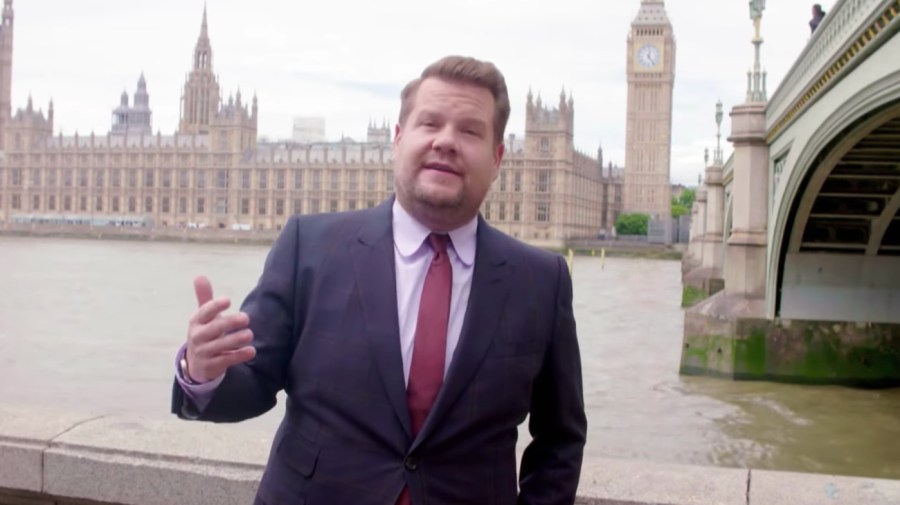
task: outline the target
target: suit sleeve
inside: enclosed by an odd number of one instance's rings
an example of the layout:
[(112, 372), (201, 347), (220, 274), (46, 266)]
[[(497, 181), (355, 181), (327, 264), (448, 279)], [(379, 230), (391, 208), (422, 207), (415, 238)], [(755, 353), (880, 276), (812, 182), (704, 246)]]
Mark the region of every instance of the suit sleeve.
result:
[(529, 429), (533, 439), (524, 452), (521, 464), (519, 505), (570, 505), (574, 503), (580, 475), (587, 427), (584, 405), (580, 355), (572, 306), (572, 282), (563, 257), (558, 257), (558, 279), (553, 332), (542, 368), (535, 382), (529, 419)]
[(293, 336), (300, 333), (296, 329), (303, 324), (295, 319), (296, 284), (299, 246), (299, 221), (293, 216), (287, 223), (267, 256), (263, 271), (257, 285), (244, 300), (240, 310), (248, 314), (257, 354), (253, 360), (229, 368), (220, 384), (212, 394), (208, 404), (200, 411), (176, 380), (173, 385), (172, 402), (172, 412), (182, 419), (195, 419), (218, 422), (235, 422), (262, 415), (276, 405), (276, 394), (284, 387), (289, 362), (296, 343)]

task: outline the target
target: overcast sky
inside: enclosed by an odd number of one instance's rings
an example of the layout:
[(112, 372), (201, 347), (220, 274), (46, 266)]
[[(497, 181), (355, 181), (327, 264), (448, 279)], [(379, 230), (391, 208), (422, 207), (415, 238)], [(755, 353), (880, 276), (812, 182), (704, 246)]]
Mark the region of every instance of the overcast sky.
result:
[[(602, 141), (606, 159), (624, 164), (627, 83), (625, 74), (627, 37), (640, 0), (459, 0), (441, 3), (418, 0), (291, 1), (287, 0), (207, 0), (208, 18), (214, 65), (225, 98), (239, 89), (247, 100), (256, 92), (260, 101), (259, 135), (275, 139), (290, 138), (293, 116), (324, 116), (329, 139), (343, 135), (363, 140), (369, 119), (394, 123), (399, 108), (399, 90), (427, 64), (447, 54), (463, 54), (493, 61), (506, 76), (513, 108), (507, 132), (524, 133), (524, 105), (529, 87), (555, 105), (563, 87), (574, 92), (576, 146), (593, 154)], [(29, 93), (43, 110), (54, 99), (56, 133), (106, 133), (123, 89), (133, 95), (140, 72), (146, 74), (155, 130), (170, 135), (177, 127), (181, 92), (199, 32), (204, 0), (15, 0), (15, 35), (13, 65), (13, 110), (25, 106)], [(703, 148), (715, 146), (715, 101), (721, 97), (727, 111), (745, 99), (746, 73), (753, 61), (752, 30), (747, 0), (667, 0), (666, 7), (674, 28), (677, 46), (671, 173), (673, 182), (694, 185), (703, 167)], [(810, 1), (780, 0), (769, 2), (763, 23), (763, 63), (769, 73), (770, 96), (809, 40)], [(727, 116), (722, 130), (726, 137), (730, 127)], [(828, 11), (835, 0), (822, 2)]]

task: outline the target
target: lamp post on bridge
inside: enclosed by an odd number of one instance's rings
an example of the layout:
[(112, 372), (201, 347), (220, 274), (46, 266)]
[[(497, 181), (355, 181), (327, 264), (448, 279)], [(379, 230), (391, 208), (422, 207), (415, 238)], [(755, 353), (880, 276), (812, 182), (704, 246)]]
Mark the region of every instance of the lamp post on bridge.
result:
[(747, 102), (763, 102), (767, 101), (766, 79), (766, 72), (761, 70), (761, 47), (763, 40), (761, 33), (761, 21), (765, 8), (766, 0), (750, 0), (749, 4), (750, 12), (750, 17), (754, 24), (755, 33), (752, 42), (755, 48), (755, 57), (753, 71), (748, 73), (748, 79)]

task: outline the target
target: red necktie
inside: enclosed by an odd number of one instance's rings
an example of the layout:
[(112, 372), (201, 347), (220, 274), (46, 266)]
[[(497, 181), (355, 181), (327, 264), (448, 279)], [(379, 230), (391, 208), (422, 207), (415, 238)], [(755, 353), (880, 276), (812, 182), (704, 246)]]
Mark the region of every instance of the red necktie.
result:
[[(434, 254), (426, 276), (420, 302), (414, 339), (413, 353), (407, 387), (407, 400), (412, 423), (412, 433), (414, 438), (422, 428), (443, 383), (444, 376), (447, 334), (449, 322), (450, 303), (452, 283), (452, 269), (447, 252), (448, 236), (431, 233), (428, 239)], [(396, 505), (411, 505), (408, 491), (405, 487)]]

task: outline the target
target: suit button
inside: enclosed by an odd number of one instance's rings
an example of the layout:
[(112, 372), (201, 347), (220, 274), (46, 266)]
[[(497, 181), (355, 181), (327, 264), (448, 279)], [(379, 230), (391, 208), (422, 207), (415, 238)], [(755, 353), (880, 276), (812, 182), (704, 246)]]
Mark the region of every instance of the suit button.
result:
[(404, 465), (407, 469), (411, 471), (415, 471), (418, 467), (419, 462), (417, 458), (410, 456), (405, 459)]

